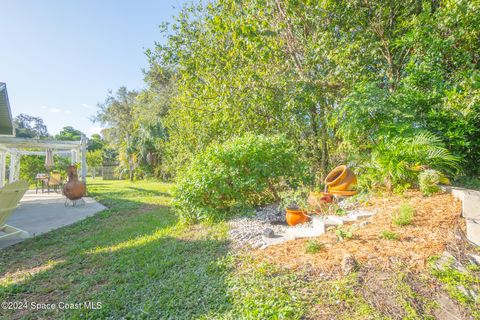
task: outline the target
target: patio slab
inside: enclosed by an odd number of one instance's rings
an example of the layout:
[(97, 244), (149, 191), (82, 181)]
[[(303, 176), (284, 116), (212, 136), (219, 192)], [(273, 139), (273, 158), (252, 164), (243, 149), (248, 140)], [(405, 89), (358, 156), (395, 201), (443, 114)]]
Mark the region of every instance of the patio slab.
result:
[[(106, 207), (91, 198), (84, 198), (86, 204), (73, 207), (69, 206), (65, 207), (65, 196), (52, 192), (48, 194), (46, 193), (40, 193), (36, 194), (34, 190), (29, 190), (22, 199), (19, 206), (13, 213), (6, 223), (17, 228), (27, 231), (31, 237), (38, 235), (69, 225), (106, 209)], [(22, 241), (25, 239), (10, 239), (8, 240), (0, 240), (0, 249)]]

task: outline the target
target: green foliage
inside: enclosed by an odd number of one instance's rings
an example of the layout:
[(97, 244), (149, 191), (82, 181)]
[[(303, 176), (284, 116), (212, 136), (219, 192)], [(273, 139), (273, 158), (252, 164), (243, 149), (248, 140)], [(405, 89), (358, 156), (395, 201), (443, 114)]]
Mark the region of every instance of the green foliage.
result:
[[(452, 265), (453, 261), (448, 262), (440, 268), (434, 265), (435, 259), (431, 259), (431, 272), (445, 287), (450, 296), (456, 300), (461, 304), (469, 308), (475, 318), (480, 318), (480, 312), (478, 307), (479, 299), (468, 293), (471, 290), (480, 290), (480, 279), (477, 274), (472, 273), (476, 271), (467, 271), (463, 272), (457, 269)], [(463, 287), (466, 290), (462, 290)]]
[(317, 253), (321, 251), (325, 248), (324, 244), (316, 240), (308, 240), (306, 244), (305, 252), (311, 254)]
[[(415, 168), (418, 162), (451, 175), (455, 175), (459, 159), (468, 162), (467, 171), (477, 170), (474, 164), (479, 155), (478, 139), (480, 135), (478, 111), (478, 66), (473, 63), (479, 44), (471, 40), (478, 38), (477, 17), (478, 4), (450, 1), (435, 5), (427, 1), (405, 1), (400, 4), (372, 0), (365, 5), (358, 2), (267, 2), (220, 0), (204, 5), (185, 6), (169, 30), (165, 25), (166, 43), (147, 51), (150, 67), (145, 81), (152, 87), (145, 94), (154, 99), (168, 95), (168, 113), (160, 113), (159, 120), (168, 136), (161, 147), (166, 153), (160, 164), (170, 173), (190, 162), (195, 154), (206, 149), (210, 143), (220, 143), (246, 132), (258, 134), (284, 133), (298, 145), (317, 177), (317, 186), (332, 161), (346, 161), (372, 154), (370, 175), (361, 181), (364, 185), (383, 184), (390, 188), (412, 186), (417, 182)], [(408, 154), (411, 145), (425, 138), (430, 142), (434, 139), (435, 153), (448, 150), (446, 161), (441, 164), (442, 154), (429, 159), (430, 150), (422, 154)], [(167, 88), (175, 88), (159, 94), (155, 88)]]
[(26, 155), (21, 157), (20, 168), (21, 166), (20, 175), (20, 180), (28, 181), (31, 185), (35, 183), (35, 177), (37, 173), (45, 173), (46, 171), (44, 164), (45, 164), (45, 157), (43, 156)]
[(87, 150), (90, 151), (94, 151), (103, 149), (105, 145), (105, 142), (101, 136), (102, 135), (96, 134), (92, 134), (87, 143)]
[(420, 173), (418, 178), (419, 180), (419, 186), (421, 191), (425, 196), (429, 196), (439, 191), (440, 189), (438, 185), (440, 181), (440, 174), (435, 170), (434, 170), (428, 169), (430, 170), (425, 170)]
[(308, 198), (308, 191), (300, 188), (296, 190), (289, 190), (279, 193), (279, 197), (281, 198), (281, 203), (280, 205), (281, 209), (293, 209), (291, 210), (306, 209), (308, 206), (307, 200)]
[(409, 204), (406, 202), (402, 202), (400, 206), (396, 211), (392, 217), (392, 220), (395, 225), (402, 226), (410, 225), (412, 222), (413, 217), (415, 213), (415, 209)]
[(354, 232), (353, 234), (354, 228), (353, 226), (347, 229), (337, 229), (335, 232), (336, 235), (338, 240), (340, 241), (349, 240), (354, 238)]
[(398, 238), (399, 238), (397, 234), (391, 231), (387, 230), (382, 230), (379, 236), (381, 239), (394, 240), (398, 240)]
[(473, 189), (480, 190), (480, 177), (474, 177), (468, 176), (470, 177), (462, 177), (456, 181), (455, 182), (454, 184), (457, 185), (464, 187)]
[(371, 160), (367, 160), (365, 167), (363, 179), (367, 179), (371, 185), (385, 185), (389, 191), (395, 186), (404, 186), (408, 184), (412, 185), (416, 183), (419, 172), (423, 167), (428, 167), (454, 174), (460, 171), (460, 158), (453, 155), (444, 147), (439, 139), (431, 133), (425, 132), (421, 132), (414, 136), (385, 138), (381, 141), (378, 141), (371, 154)]
[(87, 163), (87, 167), (92, 170), (92, 175), (95, 176), (95, 174), (96, 168), (101, 167), (103, 163), (103, 151), (100, 149), (98, 149), (94, 151), (88, 151), (87, 154), (86, 159)]
[(94, 120), (100, 122), (109, 128), (104, 130), (106, 139), (110, 142), (111, 147), (115, 148), (119, 156), (119, 161), (121, 166), (120, 170), (124, 169), (127, 170), (130, 180), (133, 181), (138, 158), (135, 152), (135, 138), (134, 134), (137, 124), (134, 120), (134, 111), (137, 100), (138, 92), (134, 91), (130, 91), (125, 87), (120, 87), (115, 94), (110, 92), (104, 103), (100, 105)]
[(44, 138), (49, 136), (47, 128), (44, 123), (43, 119), (25, 114), (20, 114), (14, 119), (15, 133), (16, 137), (27, 138)]
[(88, 167), (92, 167), (92, 168), (101, 166), (103, 162), (103, 155), (102, 150), (97, 150), (95, 151), (89, 151), (87, 154), (87, 163)]
[(72, 141), (80, 141), (83, 133), (80, 131), (70, 126), (67, 126), (62, 129), (59, 133), (60, 134), (55, 135), (55, 139), (57, 140)]
[[(35, 184), (36, 181), (35, 178), (38, 173), (48, 173), (45, 167), (45, 156), (29, 155), (25, 155), (21, 157), (20, 168), (20, 179), (30, 182), (31, 184)], [(61, 173), (62, 177), (66, 178), (66, 169), (70, 162), (69, 158), (62, 157), (55, 155), (54, 158), (54, 170)]]
[(257, 136), (248, 134), (242, 137), (235, 138), (223, 144), (216, 144), (209, 147), (205, 152), (201, 153), (179, 174), (177, 187), (175, 191), (174, 203), (178, 214), (183, 221), (190, 222), (227, 216), (234, 213), (234, 209), (253, 206), (280, 199), (278, 193), (284, 187), (297, 187), (307, 177), (304, 163), (300, 160), (300, 156), (290, 141), (283, 136)]

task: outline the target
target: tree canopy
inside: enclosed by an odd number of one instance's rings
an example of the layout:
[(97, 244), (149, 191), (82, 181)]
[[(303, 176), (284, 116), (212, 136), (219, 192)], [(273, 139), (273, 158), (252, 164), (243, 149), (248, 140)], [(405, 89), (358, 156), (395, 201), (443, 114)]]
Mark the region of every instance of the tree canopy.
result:
[(107, 140), (119, 148), (121, 161), (131, 175), (154, 174), (165, 177), (174, 176), (179, 169), (189, 165), (196, 154), (204, 151), (213, 143), (220, 143), (247, 133), (268, 135), (283, 134), (299, 146), (301, 157), (310, 164), (311, 173), (317, 177), (317, 184), (331, 167), (340, 163), (347, 163), (365, 167), (375, 162), (373, 155), (388, 145), (408, 146), (415, 136), (427, 135), (463, 163), (464, 173), (479, 174), (479, 168), (475, 164), (480, 157), (480, 93), (479, 89), (480, 43), (480, 1), (453, 0), (433, 1), (420, 0), (394, 1), (294, 1), (276, 0), (254, 1), (217, 0), (185, 6), (171, 25), (161, 25), (165, 41), (146, 51), (149, 67), (145, 73), (145, 89), (138, 93), (122, 87), (101, 106), (97, 119), (109, 126)]

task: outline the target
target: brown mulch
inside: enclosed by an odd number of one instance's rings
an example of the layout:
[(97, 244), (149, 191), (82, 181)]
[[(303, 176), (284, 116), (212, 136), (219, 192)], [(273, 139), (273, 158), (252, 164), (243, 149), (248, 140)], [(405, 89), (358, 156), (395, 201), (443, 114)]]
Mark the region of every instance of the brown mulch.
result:
[[(308, 239), (299, 239), (254, 252), (259, 258), (294, 269), (307, 267), (329, 272), (339, 271), (341, 261), (345, 254), (349, 253), (353, 254), (356, 260), (364, 267), (376, 269), (387, 269), (400, 264), (410, 271), (419, 271), (425, 268), (429, 257), (440, 254), (444, 251), (447, 244), (455, 241), (455, 233), (464, 228), (464, 222), (461, 218), (461, 202), (448, 194), (438, 194), (428, 197), (423, 197), (419, 192), (411, 191), (402, 196), (388, 194), (373, 196), (362, 208), (377, 212), (374, 216), (368, 219), (371, 223), (363, 227), (355, 227), (353, 239), (338, 241), (335, 231), (331, 230), (316, 239), (324, 245), (324, 250), (314, 254), (307, 254), (305, 250)], [(416, 211), (411, 225), (405, 226), (397, 226), (392, 223), (391, 217), (395, 212), (402, 202), (408, 202)], [(384, 229), (398, 234), (398, 240), (381, 239), (379, 235)], [(349, 225), (343, 225), (343, 229), (348, 229)], [(361, 219), (354, 223), (358, 224), (365, 219)]]

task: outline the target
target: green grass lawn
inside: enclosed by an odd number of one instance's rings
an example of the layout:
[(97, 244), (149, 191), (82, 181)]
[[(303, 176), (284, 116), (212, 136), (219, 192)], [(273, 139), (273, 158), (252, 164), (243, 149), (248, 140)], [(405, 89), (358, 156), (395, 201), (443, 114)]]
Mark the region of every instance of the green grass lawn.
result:
[[(262, 262), (249, 253), (232, 252), (229, 248), (226, 223), (186, 226), (180, 225), (169, 207), (171, 185), (153, 181), (136, 182), (89, 180), (89, 193), (109, 208), (104, 211), (75, 224), (23, 242), (0, 251), (0, 302), (27, 301), (29, 309), (25, 310), (8, 310), (0, 308), (0, 318), (11, 319), (63, 318), (70, 319), (291, 319), (315, 318), (378, 319), (384, 316), (366, 302), (359, 291), (361, 287), (357, 274), (338, 280), (327, 280), (304, 271), (294, 271)], [(37, 308), (52, 304), (61, 303), (101, 303), (101, 309), (32, 310), (32, 302)]]
[[(298, 318), (305, 312), (304, 301), (288, 287), (296, 284), (289, 279), (294, 275), (263, 266), (246, 266), (249, 272), (243, 273), (236, 257), (229, 253), (226, 223), (188, 227), (179, 224), (169, 208), (171, 185), (157, 182), (128, 182), (95, 180), (89, 182), (89, 193), (110, 209), (75, 224), (26, 241), (15, 246), (0, 251), (0, 301), (28, 301), (30, 310), (0, 310), (0, 317), (33, 319), (39, 317), (54, 318), (130, 318), (171, 319), (260, 317), (285, 318)], [(102, 309), (50, 310), (31, 311), (31, 302), (37, 307), (49, 303), (77, 303), (86, 301), (101, 302)], [(275, 274), (274, 281), (270, 281), (271, 274)]]

